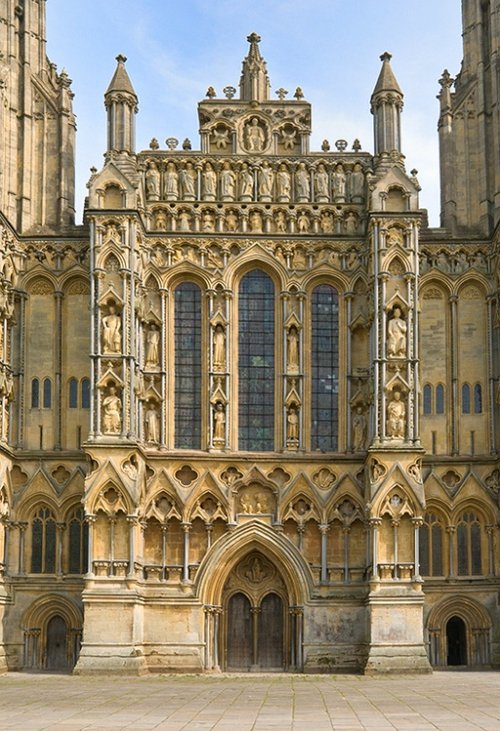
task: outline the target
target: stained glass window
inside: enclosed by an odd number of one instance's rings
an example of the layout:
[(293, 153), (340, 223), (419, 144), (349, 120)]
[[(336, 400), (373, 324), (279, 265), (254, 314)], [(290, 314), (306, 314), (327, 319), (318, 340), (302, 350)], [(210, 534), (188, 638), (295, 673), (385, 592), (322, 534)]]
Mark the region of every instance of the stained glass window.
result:
[(311, 399), (312, 407), (311, 430), (311, 449), (325, 452), (338, 450), (338, 393), (339, 383), (338, 360), (338, 293), (331, 285), (322, 284), (315, 288), (312, 295), (312, 358)]
[(474, 413), (482, 413), (482, 389), (480, 384), (476, 384), (474, 387)]
[(56, 567), (56, 526), (53, 514), (48, 508), (40, 508), (33, 519), (32, 530), (31, 573), (55, 573)]
[(71, 378), (69, 382), (69, 408), (77, 408), (78, 404), (78, 383), (75, 378)]
[(49, 378), (45, 378), (43, 382), (43, 408), (51, 408), (51, 381)]
[(239, 449), (251, 451), (274, 451), (275, 335), (275, 301), (274, 284), (268, 275), (259, 270), (253, 270), (243, 277), (239, 291)]
[(31, 384), (31, 408), (39, 408), (39, 378), (33, 378)]
[(77, 509), (74, 513), (69, 522), (69, 573), (82, 574), (86, 572), (87, 568), (88, 538), (88, 527), (84, 522), (83, 509)]
[(424, 415), (429, 415), (432, 411), (432, 386), (429, 384), (425, 384), (423, 391), (423, 411)]
[(86, 409), (90, 408), (90, 380), (87, 378), (83, 378), (81, 384), (81, 406)]
[(175, 292), (175, 448), (182, 448), (201, 449), (201, 293), (198, 286), (190, 282), (185, 282), (177, 287)]
[(445, 405), (444, 402), (444, 387), (442, 384), (438, 384), (436, 388), (436, 414), (444, 414)]
[(481, 526), (478, 516), (473, 512), (465, 512), (461, 517), (457, 527), (457, 571), (458, 575), (482, 575), (481, 543)]
[(443, 527), (437, 515), (433, 513), (426, 513), (425, 520), (419, 531), (419, 553), (420, 573), (425, 576), (442, 576), (444, 571), (443, 566)]
[(470, 414), (470, 387), (467, 383), (462, 386), (462, 414)]

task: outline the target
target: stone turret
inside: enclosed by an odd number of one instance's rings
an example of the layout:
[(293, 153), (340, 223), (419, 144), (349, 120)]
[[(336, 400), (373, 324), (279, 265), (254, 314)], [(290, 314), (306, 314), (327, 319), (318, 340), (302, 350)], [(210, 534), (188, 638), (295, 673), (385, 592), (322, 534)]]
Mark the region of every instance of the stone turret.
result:
[(250, 47), (247, 57), (243, 60), (242, 69), (242, 73), (240, 81), (240, 99), (246, 101), (264, 101), (269, 99), (270, 89), (270, 83), (267, 71), (266, 63), (262, 56), (258, 45), (261, 39), (259, 35), (254, 32), (247, 37)]
[(385, 51), (380, 58), (383, 63), (378, 79), (371, 97), (371, 111), (374, 116), (374, 151), (376, 156), (386, 153), (394, 156), (394, 152), (401, 154), (401, 134), (400, 117), (403, 104), (403, 94), (393, 72), (390, 62), (392, 55)]
[(137, 111), (138, 99), (125, 67), (126, 57), (119, 54), (116, 58), (117, 67), (105, 94), (105, 106), (107, 111), (108, 129), (107, 152), (122, 152), (130, 154), (135, 154), (135, 115)]

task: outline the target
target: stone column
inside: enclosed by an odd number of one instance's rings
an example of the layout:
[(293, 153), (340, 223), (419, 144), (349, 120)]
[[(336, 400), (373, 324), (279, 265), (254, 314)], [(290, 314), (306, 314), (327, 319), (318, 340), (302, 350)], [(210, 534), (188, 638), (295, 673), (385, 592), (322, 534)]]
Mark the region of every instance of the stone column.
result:
[(184, 535), (183, 554), (183, 566), (182, 583), (190, 583), (189, 572), (189, 561), (190, 543), (190, 539), (191, 523), (181, 523)]

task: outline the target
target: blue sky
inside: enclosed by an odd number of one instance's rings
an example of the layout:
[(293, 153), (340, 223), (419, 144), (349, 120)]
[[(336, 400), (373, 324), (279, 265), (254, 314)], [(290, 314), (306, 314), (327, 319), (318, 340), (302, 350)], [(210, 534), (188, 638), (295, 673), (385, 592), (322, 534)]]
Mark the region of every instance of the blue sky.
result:
[(387, 50), (393, 54), (392, 65), (405, 96), (403, 116), (403, 150), (407, 159), (407, 169), (417, 168), (422, 189), (421, 206), (429, 209), (431, 225), (439, 225), (439, 170), (437, 136), (438, 80), (445, 66), (453, 76), (459, 71), (461, 58), (461, 25), (459, 0), (207, 0), (47, 0), (47, 48), (50, 59), (73, 78), (74, 106), (77, 117), (77, 202), (79, 219), (90, 166), (101, 167), (106, 138), (106, 120), (102, 97), (115, 68), (115, 58), (120, 52), (128, 57), (127, 68), (140, 101), (137, 122), (137, 149), (147, 148), (152, 137), (157, 137), (164, 147), (166, 137), (191, 138), (194, 149), (199, 147), (197, 104), (211, 84), (221, 96), (224, 85), (238, 86), (242, 60), (247, 51), (246, 36), (254, 30), (262, 36), (261, 50), (268, 64), (272, 93), (282, 86), (292, 94), (299, 84), (312, 107), (313, 121), (312, 150), (319, 150), (322, 140), (360, 139), (364, 150), (373, 151), (372, 118), (368, 103), (380, 69), (379, 55)]

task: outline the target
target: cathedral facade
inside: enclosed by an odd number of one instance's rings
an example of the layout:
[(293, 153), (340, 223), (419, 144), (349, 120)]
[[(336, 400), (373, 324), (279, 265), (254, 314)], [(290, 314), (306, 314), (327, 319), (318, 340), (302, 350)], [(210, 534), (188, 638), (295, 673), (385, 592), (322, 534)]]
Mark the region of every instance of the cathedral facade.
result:
[(45, 0), (0, 0), (0, 371), (0, 668), (5, 669), (60, 669), (83, 673), (139, 673), (164, 671), (425, 672), (448, 666), (491, 667), (500, 666), (500, 463), (500, 113), (499, 108), (500, 0), (463, 0), (464, 61), (456, 79), (445, 70), (440, 80), (441, 228), (429, 228), (415, 171), (407, 172), (401, 142), (403, 95), (385, 52), (370, 102), (374, 125), (374, 152), (344, 139), (310, 150), (311, 108), (299, 86), (290, 97), (282, 88), (274, 100), (258, 34), (249, 35), (239, 88), (209, 89), (198, 107), (200, 142), (152, 139), (147, 150), (136, 151), (134, 125), (139, 101), (121, 55), (105, 96), (108, 136), (104, 166), (91, 172), (83, 226), (74, 223), (74, 121), (70, 78), (47, 59), (45, 49)]

